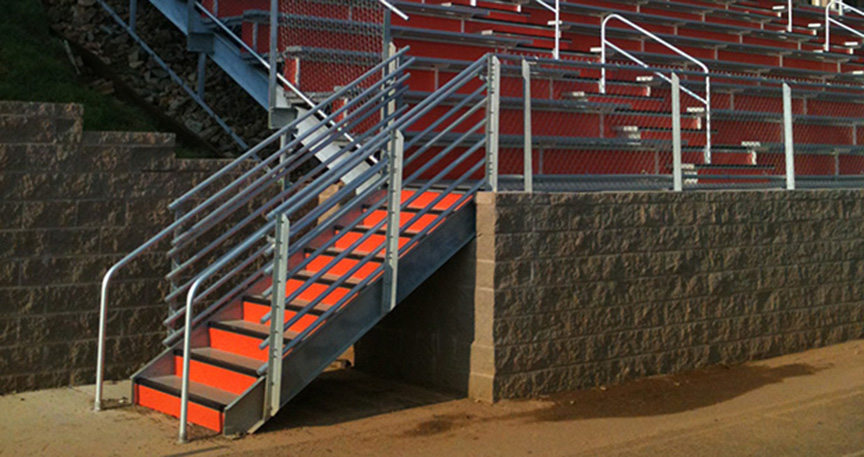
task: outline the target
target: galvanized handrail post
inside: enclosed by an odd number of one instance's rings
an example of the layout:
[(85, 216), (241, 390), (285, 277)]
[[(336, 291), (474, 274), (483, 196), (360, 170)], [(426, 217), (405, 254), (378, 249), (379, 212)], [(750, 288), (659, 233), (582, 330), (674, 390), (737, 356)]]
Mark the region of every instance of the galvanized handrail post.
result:
[(187, 440), (187, 432), (189, 393), (190, 371), (191, 347), (191, 332), (194, 301), (195, 297), (200, 286), (205, 278), (202, 276), (197, 279), (190, 288), (187, 298), (184, 325), (183, 358), (182, 365), (181, 390), (180, 421), (178, 441), (184, 444)]
[(264, 420), (268, 419), (277, 413), (281, 406), (282, 364), (284, 341), (285, 304), (288, 269), (288, 251), (290, 231), (290, 221), (287, 214), (282, 213), (277, 217), (275, 231), (275, 243), (272, 280), (271, 309), (268, 367), (265, 391)]
[(129, 19), (128, 23), (130, 30), (135, 31), (137, 19), (137, 0), (130, 0), (129, 7)]
[(555, 0), (555, 6), (553, 7), (544, 0), (536, 0), (540, 5), (550, 11), (554, 14), (555, 36), (553, 54), (554, 59), (560, 59), (560, 45), (561, 29), (560, 10), (561, 12), (560, 4), (560, 0)]
[(279, 21), (278, 18), (278, 4), (279, 0), (270, 0), (269, 35), (268, 61), (269, 66), (268, 71), (268, 121), (271, 129), (281, 127), (275, 124), (275, 113), (277, 106), (277, 77), (278, 30)]
[(489, 191), (498, 192), (498, 165), (499, 143), (500, 103), (501, 62), (496, 55), (488, 54), (487, 86), (488, 96), (487, 100), (486, 147), (486, 177)]
[(795, 190), (794, 145), (792, 115), (791, 89), (788, 84), (783, 83), (783, 125), (784, 139), (785, 157), (786, 179), (786, 189), (791, 190)]
[(672, 116), (673, 164), (673, 190), (679, 192), (683, 190), (682, 149), (681, 126), (680, 80), (677, 74), (673, 73), (671, 77), (672, 82), (671, 101)]
[(401, 131), (397, 130), (388, 149), (388, 193), (385, 254), (383, 286), (382, 314), (389, 313), (396, 305), (397, 295), (399, 247), (403, 163), (404, 159), (404, 136)]
[(524, 128), (523, 132), (524, 140), (523, 157), (524, 191), (528, 193), (533, 193), (533, 154), (532, 147), (533, 145), (532, 130), (531, 72), (529, 63), (523, 57), (522, 62), (523, 95), (524, 101), (524, 110), (523, 114), (524, 122)]

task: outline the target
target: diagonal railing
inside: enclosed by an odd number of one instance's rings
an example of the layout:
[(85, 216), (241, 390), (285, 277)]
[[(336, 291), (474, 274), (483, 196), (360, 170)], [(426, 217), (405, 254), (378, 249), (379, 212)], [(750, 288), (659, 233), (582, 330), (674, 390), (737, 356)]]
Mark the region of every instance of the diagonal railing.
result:
[[(705, 106), (705, 131), (706, 143), (703, 158), (705, 164), (711, 164), (711, 98), (710, 71), (705, 64), (662, 38), (624, 17), (618, 14), (610, 14), (604, 18), (601, 24), (601, 77), (599, 85), (600, 93), (606, 93), (606, 80), (607, 46), (644, 68), (650, 68), (650, 66), (627, 51), (611, 42), (607, 38), (607, 26), (610, 21), (617, 20), (648, 37), (698, 66), (704, 74), (705, 88), (705, 96), (701, 96), (686, 88), (682, 88), (682, 92), (687, 93)], [(653, 71), (654, 74), (668, 83), (672, 84), (671, 77), (659, 71)]]
[[(323, 163), (297, 181), (305, 185), (270, 209), (265, 222), (251, 235), (197, 276), (188, 288), (183, 329), (184, 362), (181, 395), (181, 440), (185, 440), (189, 390), (189, 368), (192, 328), (209, 314), (205, 311), (192, 318), (196, 300), (206, 295), (208, 290), (198, 293), (202, 285), (222, 269), (249, 255), (271, 256), (276, 250), (275, 258), (254, 270), (251, 281), (258, 281), (269, 274), (270, 284), (260, 295), (271, 300), (271, 311), (261, 318), (261, 324), (270, 322), (271, 335), (260, 343), (261, 350), (269, 347), (269, 360), (258, 369), (259, 375), (267, 374), (265, 415), (269, 417), (277, 412), (282, 402), (280, 395), (282, 359), (338, 312), (365, 287), (377, 280), (385, 280), (382, 313), (395, 307), (395, 288), (399, 256), (412, 248), (486, 184), (481, 172), (486, 162), (485, 154), (477, 152), (487, 143), (485, 139), (467, 141), (473, 134), (486, 130), (487, 116), (471, 117), (488, 102), (489, 83), (485, 82), (473, 91), (468, 111), (457, 116), (467, 103), (461, 102), (442, 115), (434, 111), (448, 103), (451, 95), (473, 83), (486, 69), (486, 59), (479, 60), (427, 98), (409, 109), (407, 105), (390, 103), (404, 92), (402, 73), (412, 58), (388, 71), (384, 85), (368, 89), (372, 112), (386, 112), (382, 119), (361, 135), (363, 143), (342, 149), (336, 167), (326, 168)], [(438, 204), (454, 194), (460, 195), (417, 232), (405, 237), (407, 229), (429, 214)], [(285, 306), (310, 291), (313, 286), (318, 286), (311, 299), (287, 321), (283, 319)], [(439, 128), (444, 132), (463, 130), (462, 137), (442, 150), (433, 149)], [(345, 173), (376, 154), (380, 158), (374, 165), (350, 180), (344, 179)], [(438, 195), (421, 207), (413, 206), (418, 197), (434, 187)], [(317, 317), (309, 313), (335, 294), (340, 298)], [(284, 334), (303, 319), (304, 327), (283, 346)], [(362, 255), (346, 272), (336, 268), (352, 254)], [(411, 206), (416, 212), (409, 220), (400, 222), (401, 211)], [(356, 122), (358, 114), (366, 111), (354, 110), (339, 122)], [(344, 186), (327, 198), (320, 197), (324, 190), (335, 185)], [(297, 274), (309, 270), (314, 261), (317, 272), (297, 281)], [(402, 186), (412, 186), (414, 194), (403, 200)], [(277, 246), (267, 243), (258, 248), (271, 232)], [(349, 280), (362, 270), (365, 276), (354, 284)], [(330, 284), (321, 291), (320, 280), (326, 277)], [(371, 222), (379, 211), (386, 211), (386, 216)], [(384, 238), (372, 238), (386, 227)], [(362, 236), (351, 237), (363, 224)], [(432, 123), (416, 133), (412, 128)], [(367, 97), (362, 95), (354, 98), (350, 104)], [(288, 280), (296, 282), (289, 289)], [(443, 167), (432, 172), (436, 164)], [(412, 138), (405, 142), (406, 133)]]
[[(350, 154), (363, 138), (359, 138), (340, 147), (338, 153), (321, 162), (313, 157), (321, 149), (340, 141), (340, 131), (381, 115), (380, 107), (398, 98), (404, 88), (398, 90), (383, 90), (394, 85), (402, 85), (408, 77), (404, 72), (411, 60), (404, 60), (404, 49), (370, 70), (358, 80), (379, 79), (361, 91), (355, 83), (344, 87), (301, 116), (177, 199), (168, 207), (179, 215), (175, 221), (112, 266), (103, 278), (100, 302), (100, 318), (95, 409), (101, 408), (105, 352), (105, 334), (108, 311), (108, 290), (116, 272), (166, 239), (173, 239), (169, 256), (176, 261), (166, 278), (177, 284), (165, 300), (170, 302), (188, 291), (205, 266), (224, 257), (226, 249), (240, 237), (258, 229), (261, 218), (292, 195), (296, 194), (316, 176), (332, 171), (328, 167), (347, 169), (345, 154)], [(216, 295), (220, 287), (230, 285), (244, 269), (250, 268), (270, 252), (270, 248), (258, 246), (257, 250), (219, 277), (217, 283), (196, 296), (195, 304), (207, 297), (214, 303), (207, 310), (215, 310), (253, 282), (252, 276), (247, 277), (228, 292)], [(328, 107), (336, 100), (353, 95), (354, 99), (315, 123), (316, 127), (298, 131), (307, 121), (316, 119), (315, 113)], [(380, 73), (394, 62), (401, 62), (395, 69), (394, 77), (380, 80)], [(185, 309), (177, 309), (164, 322), (169, 326), (184, 314)], [(282, 185), (298, 170), (306, 170), (291, 186)], [(164, 341), (170, 345), (183, 333), (176, 330)], [(203, 320), (205, 313), (193, 320), (193, 325)], [(357, 113), (351, 117), (343, 115), (352, 111)]]
[[(281, 404), (279, 391), (282, 357), (292, 351), (367, 286), (378, 279), (385, 282), (382, 312), (393, 308), (399, 256), (415, 247), (420, 241), (494, 179), (484, 176), (484, 167), (496, 153), (489, 138), (495, 82), (486, 75), (490, 60), (480, 59), (414, 106), (402, 102), (411, 63), (404, 48), (338, 91), (170, 204), (178, 219), (108, 269), (102, 283), (100, 310), (95, 410), (102, 406), (105, 357), (105, 339), (109, 308), (109, 288), (117, 272), (163, 241), (171, 240), (172, 269), (166, 276), (173, 286), (166, 299), (170, 304), (184, 299), (163, 322), (172, 330), (164, 341), (167, 346), (182, 344), (183, 358), (179, 440), (186, 441), (189, 397), (189, 374), (192, 331), (253, 287), (272, 302), (272, 309), (262, 320), (262, 324), (277, 316), (269, 338), (261, 343), (262, 348), (270, 347), (270, 360), (259, 368), (259, 374), (267, 375), (265, 416), (275, 414)], [(310, 312), (338, 289), (340, 299), (282, 347), (283, 335), (302, 319), (312, 319)], [(283, 321), (285, 305), (300, 297), (323, 278), (330, 284), (290, 319)], [(347, 272), (335, 267), (359, 250), (361, 256)], [(436, 146), (441, 136), (458, 132), (459, 138), (443, 148)], [(318, 152), (335, 145), (337, 151), (322, 159)], [(410, 206), (414, 215), (400, 223), (400, 214)], [(437, 195), (429, 201), (417, 199), (433, 188)], [(340, 186), (334, 194), (322, 199), (325, 189)], [(407, 230), (422, 219), (425, 225), (419, 230)], [(342, 133), (349, 130), (356, 135), (348, 142)], [(415, 193), (402, 195), (403, 185)], [(335, 109), (333, 101), (348, 100)], [(352, 280), (362, 270), (364, 279)], [(452, 97), (467, 91), (468, 97)]]
[(830, 33), (831, 25), (833, 24), (850, 33), (860, 38), (864, 38), (864, 33), (861, 32), (831, 17), (830, 16), (830, 10), (836, 6), (840, 15), (848, 11), (864, 17), (864, 11), (854, 7), (847, 5), (841, 0), (832, 0), (824, 7), (824, 20), (825, 38), (823, 46), (824, 51), (827, 52), (830, 50)]

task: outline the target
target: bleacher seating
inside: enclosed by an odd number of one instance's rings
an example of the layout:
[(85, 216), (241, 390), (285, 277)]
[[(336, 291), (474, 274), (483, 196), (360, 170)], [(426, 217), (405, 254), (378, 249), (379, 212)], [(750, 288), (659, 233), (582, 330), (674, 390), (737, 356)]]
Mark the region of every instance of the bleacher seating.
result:
[[(796, 5), (792, 31), (786, 31), (785, 2), (765, 0), (650, 0), (635, 2), (620, 0), (561, 2), (560, 58), (569, 63), (567, 78), (539, 75), (533, 108), (543, 112), (541, 123), (535, 122), (533, 136), (544, 139), (546, 158), (561, 156), (568, 160), (543, 160), (544, 173), (642, 173), (665, 172), (664, 165), (632, 159), (632, 150), (666, 150), (671, 139), (670, 88), (638, 69), (610, 71), (606, 94), (599, 93), (597, 64), (601, 20), (612, 12), (622, 15), (707, 65), (712, 73), (729, 74), (729, 79), (714, 77), (712, 91), (712, 165), (748, 166), (762, 174), (782, 174), (784, 170), (776, 145), (782, 144), (780, 82), (786, 80), (822, 85), (796, 88), (794, 111), (796, 117), (795, 142), (810, 146), (798, 148), (808, 170), (828, 170), (842, 174), (860, 171), (837, 167), (836, 152), (856, 153), (861, 135), (856, 127), (863, 106), (839, 97), (823, 84), (853, 85), (863, 80), (862, 39), (840, 29), (832, 30), (829, 51), (824, 51), (823, 9)], [(489, 52), (550, 59), (554, 43), (553, 13), (533, 1), (403, 0), (393, 3), (411, 17), (407, 21), (392, 15), (391, 33), (397, 47), (409, 46), (417, 60), (409, 85), (416, 98), (432, 92), (467, 63)], [(325, 94), (363, 72), (378, 57), (377, 50), (364, 49), (351, 34), (381, 34), (381, 21), (370, 8), (331, 5), (298, 14), (298, 5), (315, 0), (294, 0), (280, 3), (287, 33), (279, 36), (286, 77), (308, 93)], [(267, 1), (219, 0), (216, 14), (242, 31), (242, 38), (260, 54), (269, 51), (269, 22)], [(694, 70), (687, 59), (623, 23), (611, 21), (608, 28), (609, 40), (650, 66)], [(685, 96), (681, 101), (691, 110), (683, 115), (683, 138), (686, 161), (700, 166), (705, 140), (704, 113), (694, 109), (699, 103)], [(503, 101), (502, 135), (522, 134), (519, 102)], [(520, 97), (518, 80), (505, 74), (503, 96)], [(502, 173), (519, 173), (518, 161), (502, 159)], [(634, 65), (629, 59), (612, 52), (608, 63)], [(694, 91), (704, 90), (697, 76), (683, 78)], [(843, 20), (864, 30), (864, 18), (847, 17)], [(753, 80), (764, 77), (778, 81), (775, 88)], [(630, 154), (627, 160), (613, 160), (614, 151)], [(617, 163), (617, 167), (587, 165)], [(627, 147), (615, 148), (624, 139)]]

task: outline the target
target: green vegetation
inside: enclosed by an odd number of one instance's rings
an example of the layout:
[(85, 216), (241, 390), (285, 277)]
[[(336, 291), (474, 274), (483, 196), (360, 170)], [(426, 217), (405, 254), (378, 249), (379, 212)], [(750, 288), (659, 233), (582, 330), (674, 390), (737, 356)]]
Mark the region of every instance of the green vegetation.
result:
[(104, 95), (89, 87), (76, 72), (66, 53), (63, 43), (50, 33), (49, 22), (43, 6), (39, 0), (3, 0), (3, 12), (0, 16), (0, 100), (12, 100), (54, 102), (73, 102), (85, 105), (85, 128), (91, 130), (122, 130), (133, 131), (158, 130), (155, 121), (136, 108), (122, 103), (110, 95)]

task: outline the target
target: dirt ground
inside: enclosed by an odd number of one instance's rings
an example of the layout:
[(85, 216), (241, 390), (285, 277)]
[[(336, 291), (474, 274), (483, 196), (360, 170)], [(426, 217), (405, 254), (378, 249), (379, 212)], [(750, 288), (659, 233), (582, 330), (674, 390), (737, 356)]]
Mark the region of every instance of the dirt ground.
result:
[[(508, 401), (490, 405), (376, 378), (350, 370), (326, 373), (257, 434), (233, 441), (196, 428), (192, 444), (176, 443), (177, 421), (173, 418), (121, 403), (110, 411), (92, 413), (92, 386), (0, 396), (0, 456), (48, 455), (77, 456), (273, 456), (364, 455), (387, 456), (696, 456), (825, 456), (864, 457), (864, 340), (735, 367), (721, 367), (528, 401)], [(109, 398), (128, 396), (128, 382), (107, 386)]]

